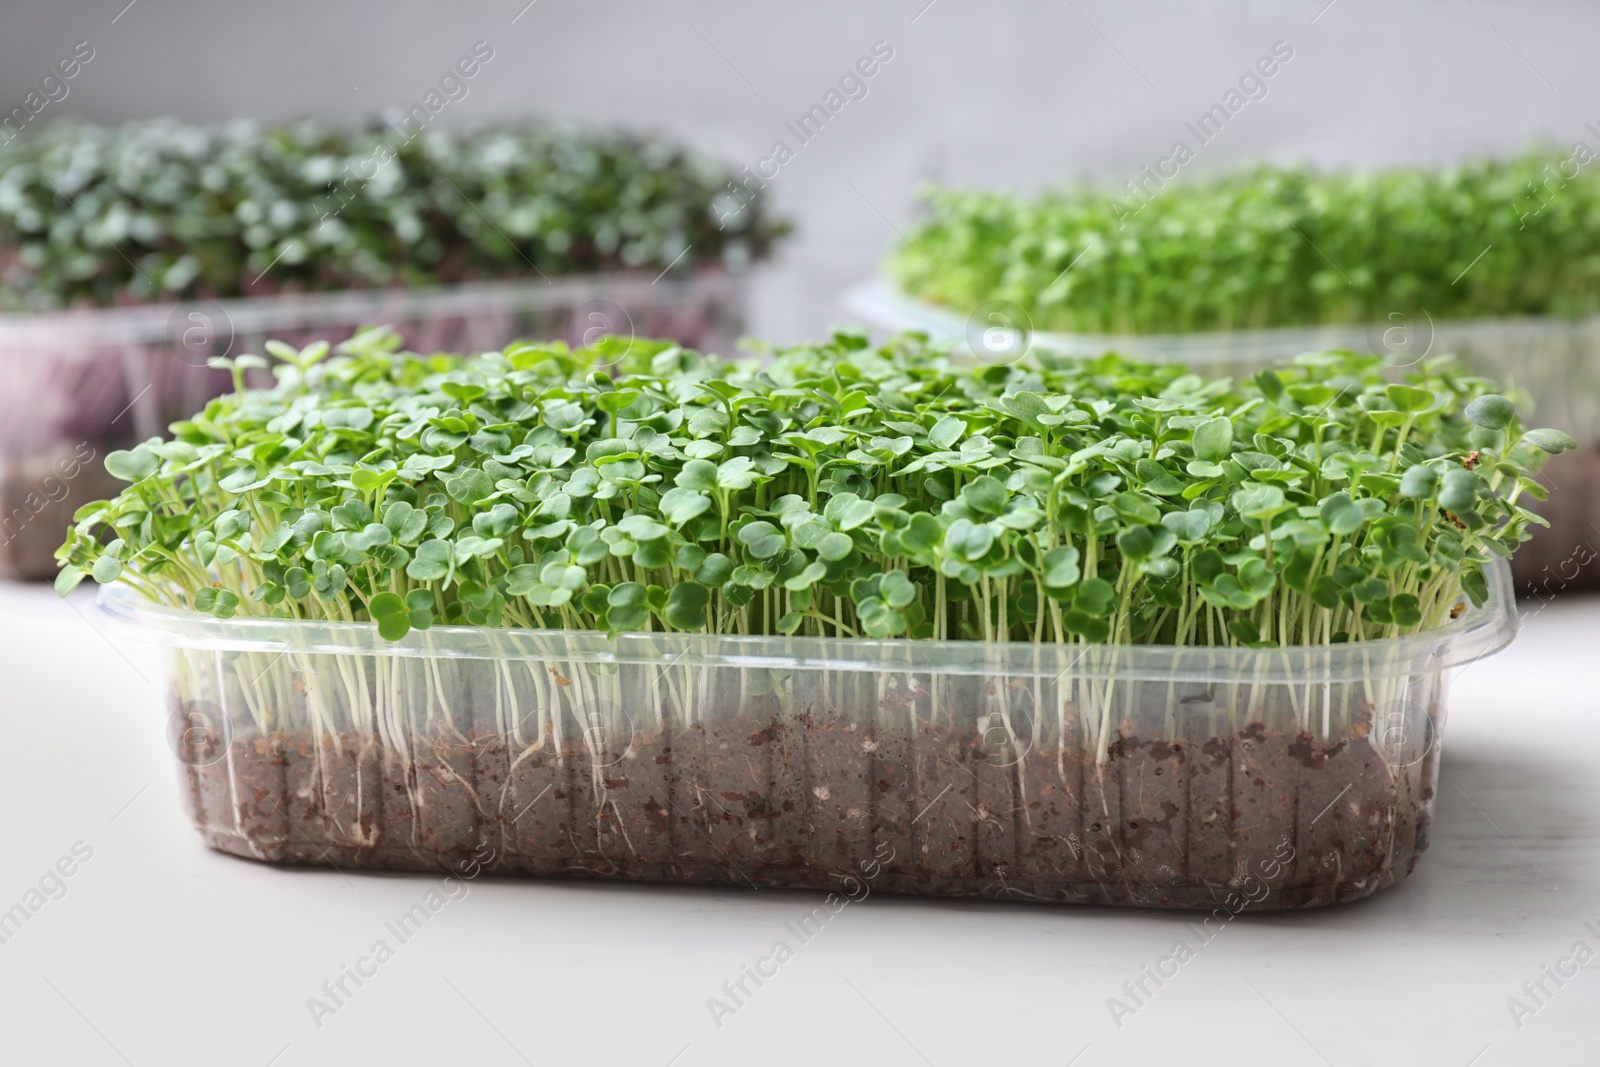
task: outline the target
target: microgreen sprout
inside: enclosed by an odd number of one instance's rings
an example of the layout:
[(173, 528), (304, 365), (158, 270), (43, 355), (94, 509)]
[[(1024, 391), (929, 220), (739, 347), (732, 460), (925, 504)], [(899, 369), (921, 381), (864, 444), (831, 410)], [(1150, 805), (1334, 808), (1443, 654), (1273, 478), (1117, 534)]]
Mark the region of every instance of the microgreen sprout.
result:
[(47, 123), (0, 148), (0, 307), (22, 310), (260, 294), (278, 289), (323, 290), (395, 285), (423, 286), (485, 278), (542, 277), (613, 270), (688, 271), (713, 264), (735, 269), (764, 256), (786, 226), (771, 218), (759, 196), (727, 209), (731, 170), (659, 137), (537, 123), (500, 124), (459, 132), (430, 128), (415, 135), (396, 125), (346, 133), (309, 120), (273, 128), (242, 121), (207, 127), (156, 119), (106, 128), (70, 121)]
[(1027, 199), (1004, 192), (928, 189), (929, 216), (911, 230), (888, 260), (887, 270), (909, 294), (968, 312), (989, 300), (1006, 300), (1026, 310), (1034, 329), (1099, 333), (1174, 333), (1340, 323), (1389, 323), (1391, 315), (1426, 313), (1434, 319), (1519, 315), (1581, 316), (1600, 311), (1600, 181), (1551, 153), (1536, 152), (1505, 160), (1479, 159), (1448, 169), (1409, 167), (1374, 173), (1330, 173), (1266, 166), (1210, 180), (1182, 183), (1134, 198), (1117, 189), (1072, 184)]
[(1401, 384), (1386, 382), (1376, 359), (1345, 353), (1311, 354), (1238, 383), (1116, 357), (977, 369), (956, 366), (914, 334), (874, 347), (850, 332), (732, 364), (664, 342), (606, 340), (590, 348), (524, 343), (473, 357), (402, 353), (392, 332), (376, 327), (330, 350), (269, 344), (277, 386), (223, 396), (161, 438), (107, 456), (107, 470), (131, 484), (117, 499), (85, 505), (59, 554), (63, 594), (85, 579), (126, 582), (151, 600), (215, 615), (369, 621), (390, 641), (433, 625), (999, 641), (1263, 646), (1361, 641), (1441, 626), (1462, 598), (1485, 599), (1484, 562), (1513, 552), (1537, 518), (1520, 501), (1544, 494), (1533, 475), (1542, 457), (1573, 446), (1558, 430), (1525, 430), (1510, 402), (1445, 359), (1430, 360)]

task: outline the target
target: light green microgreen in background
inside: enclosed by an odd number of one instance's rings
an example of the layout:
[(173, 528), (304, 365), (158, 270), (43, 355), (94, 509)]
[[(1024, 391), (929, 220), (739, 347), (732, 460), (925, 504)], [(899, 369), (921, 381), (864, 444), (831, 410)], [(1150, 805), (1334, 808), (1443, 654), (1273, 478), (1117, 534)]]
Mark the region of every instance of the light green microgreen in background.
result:
[(1392, 324), (1391, 314), (1439, 319), (1515, 315), (1588, 315), (1600, 310), (1600, 183), (1592, 166), (1582, 170), (1556, 152), (1536, 151), (1508, 159), (1478, 159), (1450, 168), (1404, 167), (1370, 173), (1318, 173), (1304, 168), (1265, 166), (1209, 179), (1186, 176), (1134, 196), (1113, 186), (1064, 185), (1027, 198), (1006, 192), (931, 188), (923, 192), (929, 211), (887, 259), (887, 271), (909, 294), (967, 312), (990, 300), (1009, 300), (1027, 311), (1034, 329), (1099, 333), (1170, 333), (1343, 323)]

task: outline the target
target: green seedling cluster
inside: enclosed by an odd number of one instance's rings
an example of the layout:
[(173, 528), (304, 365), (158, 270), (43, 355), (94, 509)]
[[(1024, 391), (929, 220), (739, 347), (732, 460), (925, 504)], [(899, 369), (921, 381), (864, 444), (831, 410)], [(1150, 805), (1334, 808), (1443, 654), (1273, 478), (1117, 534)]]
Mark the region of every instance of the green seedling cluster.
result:
[[(1573, 447), (1560, 431), (1523, 428), (1510, 402), (1445, 359), (1432, 360), (1400, 385), (1385, 382), (1376, 359), (1341, 352), (1309, 355), (1245, 381), (1206, 380), (1179, 367), (1104, 358), (976, 368), (954, 365), (915, 334), (876, 347), (850, 333), (732, 364), (663, 342), (607, 340), (591, 348), (525, 343), (474, 357), (399, 353), (394, 335), (376, 327), (330, 351), (271, 343), (277, 386), (223, 396), (161, 438), (107, 456), (108, 470), (131, 484), (117, 499), (85, 505), (59, 554), (63, 593), (85, 579), (127, 582), (151, 600), (215, 614), (374, 622), (389, 640), (436, 624), (843, 637), (1263, 646), (1358, 641), (1434, 628), (1487, 591), (1482, 563), (1512, 553), (1536, 521), (1523, 502), (1544, 492), (1531, 475), (1544, 455)], [(240, 378), (256, 356), (228, 364)]]
[(1537, 153), (1504, 160), (1479, 160), (1448, 169), (1404, 168), (1375, 173), (1318, 173), (1303, 169), (1263, 167), (1211, 180), (1179, 179), (1161, 188), (1149, 182), (1137, 196), (1116, 188), (1071, 185), (1026, 198), (1003, 192), (932, 189), (925, 193), (931, 212), (888, 257), (887, 270), (909, 294), (967, 312), (988, 300), (1009, 300), (1027, 311), (1036, 330), (1100, 333), (1173, 333), (1329, 324), (1390, 322), (1393, 315), (1442, 319), (1522, 315), (1581, 316), (1600, 310), (1600, 182), (1582, 157)]
[(620, 132), (586, 131), (539, 123), (504, 124), (459, 134), (430, 128), (414, 135), (398, 125), (345, 134), (310, 121), (270, 129), (242, 121), (220, 126), (190, 126), (160, 119), (107, 128), (67, 121), (46, 124), (0, 147), (0, 309), (33, 310), (372, 286), (421, 286), (489, 278), (556, 276), (612, 270), (687, 271), (713, 264), (736, 268), (762, 256), (785, 227), (769, 217), (760, 198), (740, 200), (728, 193), (733, 172), (659, 138)]

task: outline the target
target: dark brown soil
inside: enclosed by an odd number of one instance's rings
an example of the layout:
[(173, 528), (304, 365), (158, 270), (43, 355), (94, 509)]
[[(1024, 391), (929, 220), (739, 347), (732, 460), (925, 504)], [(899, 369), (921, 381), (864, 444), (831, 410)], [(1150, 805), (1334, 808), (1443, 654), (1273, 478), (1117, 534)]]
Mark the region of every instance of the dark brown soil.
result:
[(1522, 500), (1550, 522), (1548, 527), (1536, 525), (1530, 528), (1531, 539), (1519, 547), (1511, 562), (1515, 593), (1526, 602), (1549, 600), (1563, 593), (1600, 587), (1600, 536), (1595, 527), (1600, 524), (1600, 447), (1586, 447), (1549, 458), (1537, 477), (1550, 491), (1548, 501)]
[(499, 735), (491, 735), (487, 742), (492, 747), (504, 744), (510, 764), (501, 794), (482, 798), (492, 817), (480, 832), (497, 850), (497, 855), (523, 873), (555, 876), (565, 872), (576, 853), (572, 816), (569, 767), (558, 746), (550, 737), (547, 723), (546, 739), (508, 745)]
[(75, 512), (86, 503), (114, 495), (126, 486), (103, 471), (103, 457), (114, 445), (60, 442), (39, 454), (22, 458), (0, 455), (0, 580), (52, 580), (59, 570), (53, 554), (65, 539)]
[(1303, 907), (1358, 899), (1405, 877), (1426, 845), (1426, 817), (1436, 781), (1435, 751), (1410, 768), (1390, 768), (1361, 734), (1328, 741), (1267, 731), (1260, 723), (1202, 743), (1122, 736), (1110, 746), (1107, 762), (1053, 742), (1019, 752), (954, 728), (923, 724), (915, 735), (838, 716), (803, 715), (753, 728), (750, 718), (717, 719), (625, 739), (546, 736), (543, 743), (512, 739), (479, 720), (468, 737), (435, 727), (409, 738), (410, 759), (370, 737), (308, 733), (235, 737), (215, 763), (184, 769), (191, 816), (211, 846), (239, 855), (279, 862), (415, 870), (452, 870), (486, 844), (500, 873), (837, 890), (846, 878), (870, 876), (875, 888), (906, 893), (1231, 910)]

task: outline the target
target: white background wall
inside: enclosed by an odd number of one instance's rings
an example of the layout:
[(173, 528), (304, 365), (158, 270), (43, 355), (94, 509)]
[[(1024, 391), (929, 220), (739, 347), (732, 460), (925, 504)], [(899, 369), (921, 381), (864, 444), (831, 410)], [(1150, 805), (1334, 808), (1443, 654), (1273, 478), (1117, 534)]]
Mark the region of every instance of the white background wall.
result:
[(1347, 164), (1456, 159), (1464, 154), (1521, 149), (1537, 136), (1568, 142), (1600, 114), (1600, 67), (1593, 59), (1600, 8), (1577, 0), (1423, 0), (1407, 3), (1348, 0), (1128, 3), (1107, 1), (825, 0), (785, 4), (706, 0), (482, 0), (338, 3), (314, 0), (135, 0), (0, 0), (0, 109), (15, 107), (57, 56), (87, 38), (97, 52), (56, 109), (104, 121), (159, 115), (205, 120), (246, 114), (274, 120), (310, 114), (346, 123), (419, 98), (454, 59), (482, 38), (497, 50), (467, 99), (446, 109), (440, 123), (528, 113), (663, 128), (727, 160), (754, 163), (801, 113), (879, 39), (895, 49), (863, 100), (849, 104), (774, 180), (771, 193), (800, 231), (760, 286), (753, 329), (782, 341), (812, 334), (839, 320), (838, 290), (871, 272), (885, 246), (916, 209), (910, 190), (921, 179), (1029, 187), (1069, 173), (1125, 180), (1166, 153), (1184, 128), (1278, 40), (1289, 42), (1295, 56), (1179, 178), (1255, 159)]

